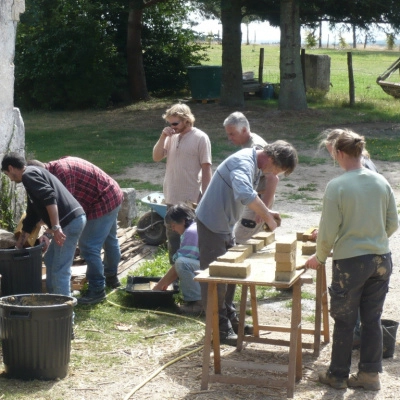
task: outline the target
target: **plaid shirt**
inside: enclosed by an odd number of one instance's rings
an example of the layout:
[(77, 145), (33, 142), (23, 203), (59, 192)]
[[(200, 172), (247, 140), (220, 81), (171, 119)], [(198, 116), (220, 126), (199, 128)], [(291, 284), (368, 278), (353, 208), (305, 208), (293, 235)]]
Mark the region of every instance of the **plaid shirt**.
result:
[(88, 220), (99, 218), (112, 211), (122, 203), (123, 199), (123, 193), (116, 181), (99, 168), (89, 162), (79, 158), (67, 156), (58, 160), (49, 162), (45, 164), (45, 168), (51, 173), (57, 177), (82, 206), (86, 214)]

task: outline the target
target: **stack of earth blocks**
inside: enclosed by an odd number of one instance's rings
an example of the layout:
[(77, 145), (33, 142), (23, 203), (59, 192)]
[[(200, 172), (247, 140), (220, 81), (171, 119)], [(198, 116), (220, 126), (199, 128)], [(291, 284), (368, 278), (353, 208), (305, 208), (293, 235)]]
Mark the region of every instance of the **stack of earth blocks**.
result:
[(283, 281), (288, 282), (292, 279), (295, 274), (296, 270), (296, 263), (297, 241), (294, 237), (286, 240), (282, 241), (276, 243), (275, 259), (276, 263), (275, 281)]

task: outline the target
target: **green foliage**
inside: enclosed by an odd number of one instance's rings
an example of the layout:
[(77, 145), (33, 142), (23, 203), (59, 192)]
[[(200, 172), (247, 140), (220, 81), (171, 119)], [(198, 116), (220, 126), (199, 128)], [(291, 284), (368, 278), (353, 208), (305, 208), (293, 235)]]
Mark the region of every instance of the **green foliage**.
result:
[(142, 42), (144, 50), (143, 58), (148, 90), (158, 96), (164, 96), (174, 93), (178, 93), (182, 90), (188, 88), (187, 66), (194, 65), (198, 65), (206, 59), (205, 47), (196, 42), (197, 35), (190, 29), (186, 29), (182, 27), (182, 21), (189, 21), (189, 16), (190, 8), (181, 4), (175, 2), (174, 7), (171, 7), (171, 2), (157, 4), (155, 7), (150, 7), (145, 9), (144, 16), (145, 21), (142, 33)]
[(131, 275), (137, 276), (156, 277), (161, 277), (169, 270), (170, 266), (169, 261), (168, 252), (166, 248), (160, 247), (152, 260), (147, 260), (142, 263)]
[(395, 35), (392, 33), (388, 33), (390, 34), (386, 34), (386, 40), (387, 48), (388, 50), (392, 50), (394, 49), (395, 41)]
[(109, 21), (118, 6), (117, 2), (113, 3), (114, 9), (110, 10), (108, 3), (94, 2), (87, 0), (66, 1), (62, 0), (27, 0), (27, 11), (21, 15), (21, 22), (18, 26), (15, 63), (16, 84), (15, 89), (16, 105), (26, 109), (72, 109), (97, 106), (102, 107), (107, 105), (121, 75), (121, 61), (115, 43), (115, 26)]
[(339, 40), (339, 47), (342, 49), (344, 49), (348, 47), (348, 45), (345, 38), (340, 33)]
[(14, 209), (15, 192), (9, 179), (5, 174), (1, 173), (0, 198), (0, 228), (4, 229), (10, 232), (14, 232), (16, 227)]
[(312, 31), (307, 31), (306, 34), (305, 40), (306, 44), (306, 48), (311, 49), (309, 48), (313, 48), (317, 46), (317, 39), (314, 32)]

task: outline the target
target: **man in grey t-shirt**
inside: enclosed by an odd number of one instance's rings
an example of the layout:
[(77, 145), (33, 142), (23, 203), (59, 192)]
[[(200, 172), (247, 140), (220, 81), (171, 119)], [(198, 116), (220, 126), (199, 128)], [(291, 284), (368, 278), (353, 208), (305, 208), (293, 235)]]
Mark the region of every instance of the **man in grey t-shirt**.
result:
[[(261, 151), (268, 143), (260, 136), (250, 131), (250, 126), (249, 122), (243, 113), (239, 112), (234, 112), (227, 117), (223, 124), (229, 140), (235, 145), (244, 148), (249, 148), (254, 147)], [(234, 227), (234, 232), (236, 243), (244, 243), (263, 228), (264, 221), (257, 219), (255, 212), (246, 206), (241, 217)], [(279, 179), (277, 175), (270, 173), (261, 177), (256, 190), (263, 202), (268, 208), (272, 208), (274, 201), (275, 192)]]

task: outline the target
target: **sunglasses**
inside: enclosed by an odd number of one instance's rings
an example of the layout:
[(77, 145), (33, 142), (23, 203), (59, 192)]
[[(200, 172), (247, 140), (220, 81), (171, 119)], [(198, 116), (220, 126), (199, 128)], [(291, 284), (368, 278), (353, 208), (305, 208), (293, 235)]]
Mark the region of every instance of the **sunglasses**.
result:
[(180, 122), (172, 122), (174, 123), (169, 123), (170, 126), (176, 126), (180, 124)]

